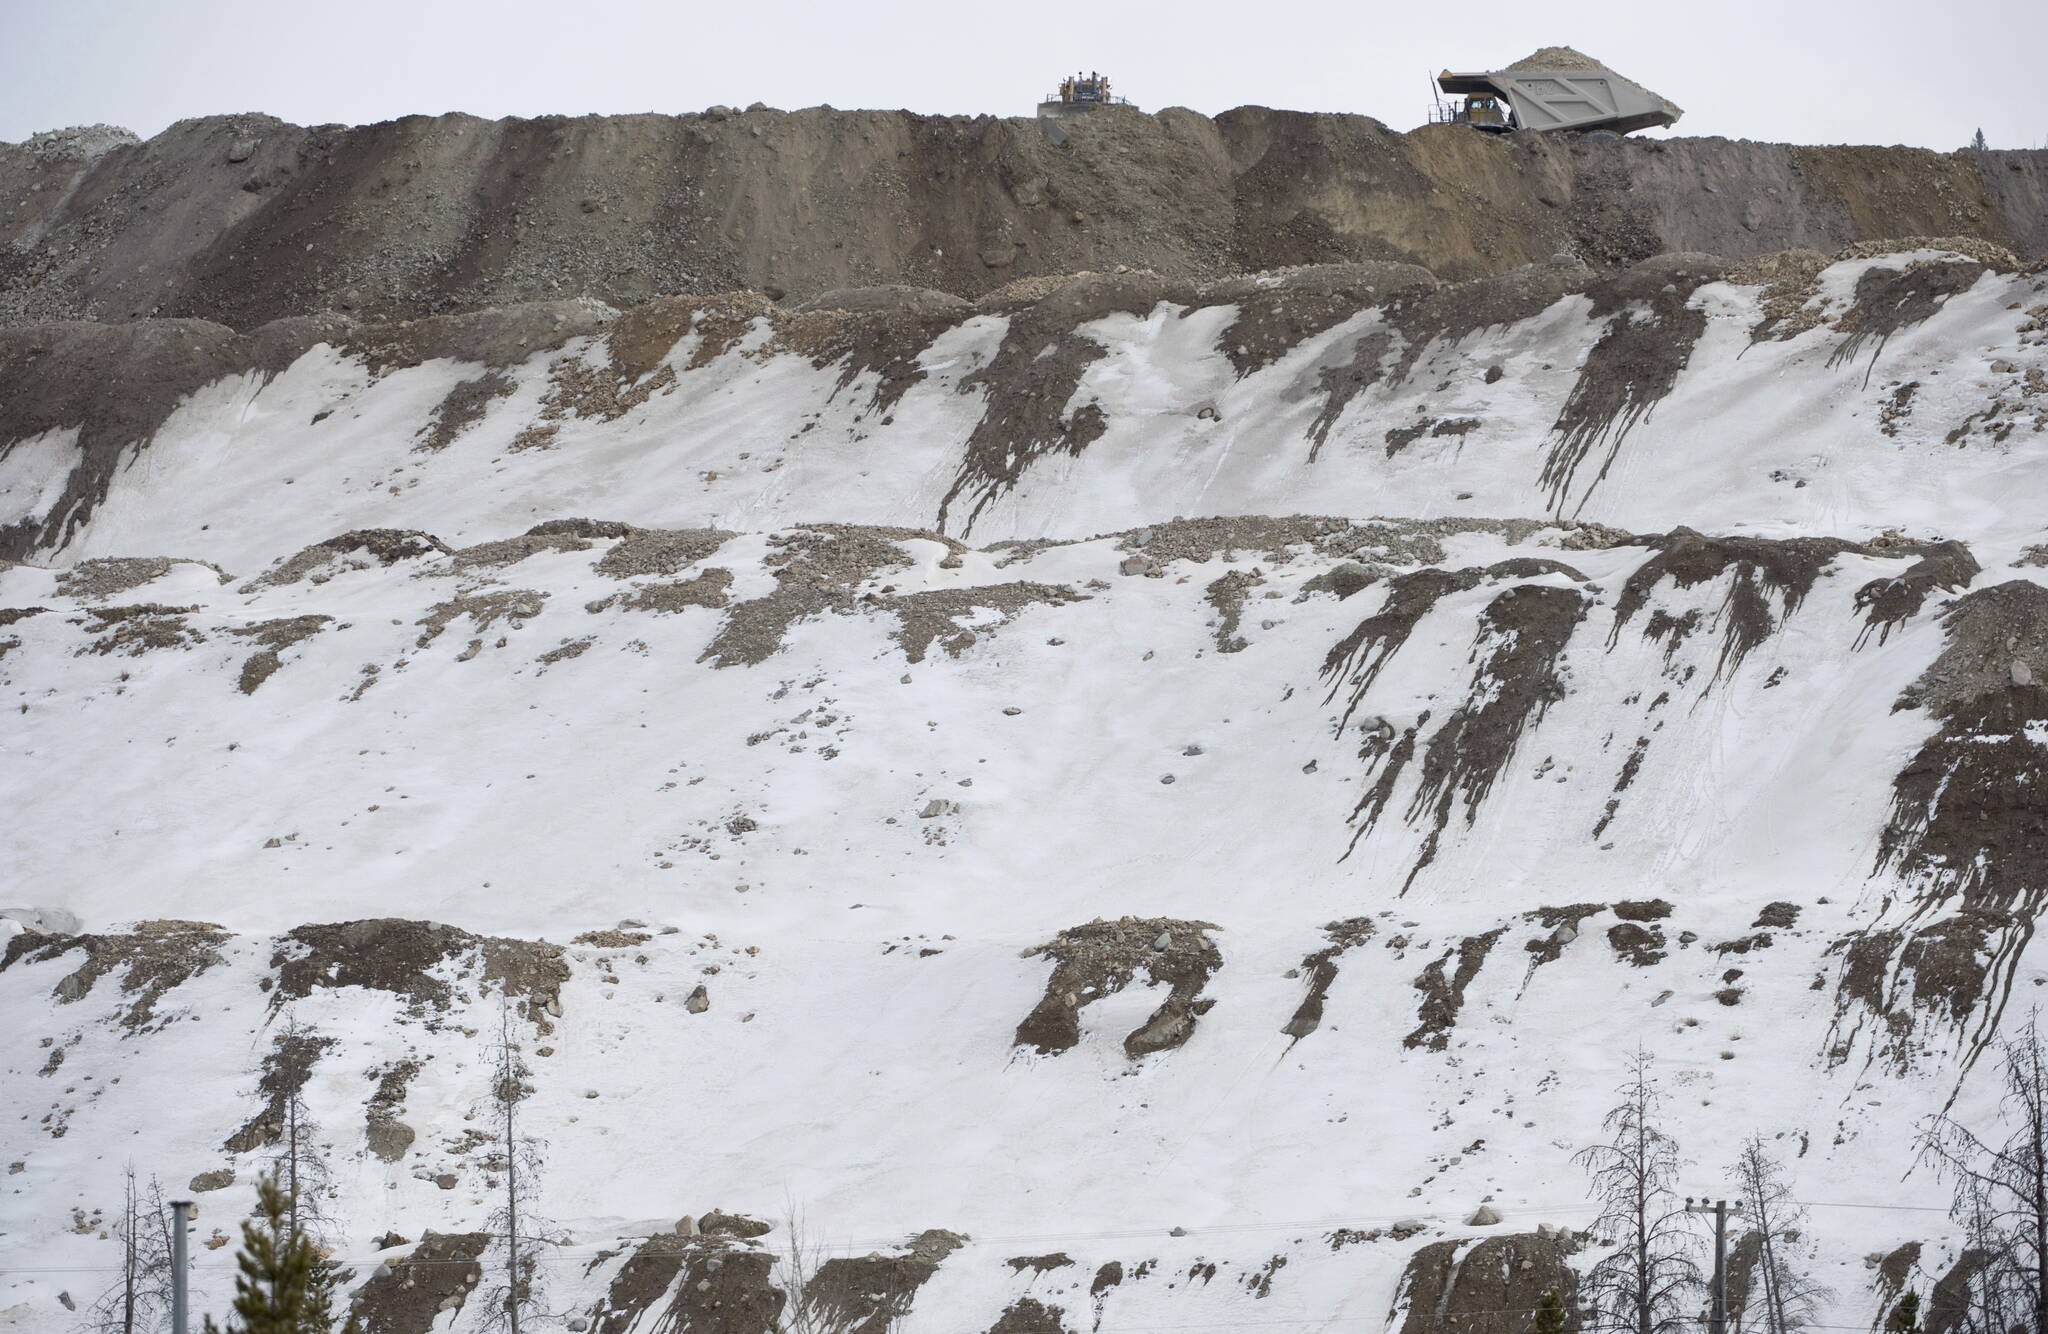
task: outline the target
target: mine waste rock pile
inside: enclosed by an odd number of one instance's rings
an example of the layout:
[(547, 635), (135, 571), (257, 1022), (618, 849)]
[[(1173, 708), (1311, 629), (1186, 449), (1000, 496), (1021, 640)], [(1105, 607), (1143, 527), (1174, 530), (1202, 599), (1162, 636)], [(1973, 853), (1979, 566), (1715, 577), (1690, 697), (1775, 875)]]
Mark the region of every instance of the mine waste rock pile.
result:
[[(96, 1330), (131, 1273), (154, 1321), (167, 1265), (154, 1200), (195, 1199), (195, 1310), (227, 1310), (234, 1240), (264, 1174), (292, 1173), (343, 1300), (378, 1334), (467, 1334), (519, 1305), (536, 1327), (601, 1333), (1067, 1334), (1271, 1324), (1521, 1334), (1545, 1305), (1587, 1310), (1622, 1246), (1583, 1168), (1626, 1084), (1674, 1146), (1678, 1194), (1724, 1194), (1752, 1136), (1809, 1214), (1795, 1243), (1823, 1325), (1871, 1327), (1908, 1292), (1978, 1291), (1993, 1271), (1915, 1147), (1937, 1113), (1996, 1137), (2001, 1060), (2043, 988), (2048, 702), (2048, 156), (1389, 128), (1264, 108), (1072, 116), (1058, 145), (1033, 120), (722, 108), (700, 115), (298, 127), (255, 115), (186, 121), (145, 142), (103, 125), (0, 147), (0, 786), (9, 846), (0, 892), (2, 1331)], [(1730, 1302), (1759, 1303), (1773, 1234), (1735, 1227)]]

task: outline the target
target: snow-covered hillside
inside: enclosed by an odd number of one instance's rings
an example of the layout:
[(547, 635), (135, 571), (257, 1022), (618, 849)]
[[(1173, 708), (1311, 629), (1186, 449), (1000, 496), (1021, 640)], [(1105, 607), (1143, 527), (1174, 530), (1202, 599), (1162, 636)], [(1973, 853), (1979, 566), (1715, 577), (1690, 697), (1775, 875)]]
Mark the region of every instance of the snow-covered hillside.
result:
[[(73, 1329), (120, 1259), (105, 1230), (130, 1163), (231, 1235), (287, 1098), (301, 1094), (333, 1174), (327, 1233), (377, 1331), (467, 1330), (490, 1272), (492, 1046), (507, 1012), (532, 1074), (524, 1124), (547, 1142), (534, 1205), (551, 1230), (543, 1329), (765, 1331), (785, 1287), (793, 1217), (828, 1257), (809, 1287), (830, 1328), (867, 1334), (1265, 1328), (1517, 1331), (1532, 1296), (1596, 1257), (1553, 1234), (1594, 1215), (1578, 1167), (1630, 1055), (1658, 1058), (1697, 1194), (1718, 1194), (1744, 1137), (1771, 1137), (1811, 1211), (1835, 1325), (1868, 1325), (1908, 1243), (1937, 1278), (1957, 1252), (1912, 1140), (1930, 1111), (1989, 1114), (1988, 1040), (2038, 996), (2048, 664), (2048, 282), (1935, 247), (1759, 265), (1671, 255), (1613, 277), (1542, 267), (1452, 287), (1404, 265), (1304, 270), (1194, 290), (1131, 274), (1048, 282), (974, 305), (902, 290), (847, 293), (792, 313), (752, 296), (670, 300), (620, 315), (569, 303), (377, 328), (303, 320), (242, 335), (193, 321), (0, 329), (0, 686), (0, 808), (8, 811), (0, 1063), (17, 1115), (0, 1132), (0, 1329)], [(225, 1305), (229, 1251), (199, 1251), (206, 1309)]]

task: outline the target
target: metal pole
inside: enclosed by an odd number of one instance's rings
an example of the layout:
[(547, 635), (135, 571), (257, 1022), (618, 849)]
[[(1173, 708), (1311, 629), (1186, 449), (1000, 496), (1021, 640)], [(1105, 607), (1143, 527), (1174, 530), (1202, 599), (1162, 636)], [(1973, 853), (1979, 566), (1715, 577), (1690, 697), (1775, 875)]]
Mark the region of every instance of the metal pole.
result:
[(170, 1204), (173, 1217), (172, 1312), (172, 1334), (188, 1334), (188, 1219), (193, 1206), (190, 1201), (175, 1201)]
[(1715, 1222), (1715, 1252), (1712, 1285), (1712, 1303), (1710, 1325), (1710, 1334), (1725, 1334), (1727, 1317), (1726, 1288), (1727, 1271), (1726, 1252), (1728, 1206), (1726, 1200), (1714, 1201)]

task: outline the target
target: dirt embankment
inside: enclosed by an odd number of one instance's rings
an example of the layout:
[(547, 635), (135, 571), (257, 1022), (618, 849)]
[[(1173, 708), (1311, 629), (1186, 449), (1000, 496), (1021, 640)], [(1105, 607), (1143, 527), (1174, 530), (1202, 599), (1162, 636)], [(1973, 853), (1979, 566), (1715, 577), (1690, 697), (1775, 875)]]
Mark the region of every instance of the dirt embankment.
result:
[(1029, 276), (1132, 266), (1186, 281), (1307, 263), (1402, 260), (1458, 281), (1573, 252), (1602, 269), (1681, 249), (1740, 258), (1798, 246), (1822, 250), (1886, 236), (1975, 235), (2032, 257), (2048, 246), (2048, 152), (1943, 154), (1905, 148), (1799, 147), (1711, 139), (1586, 141), (1576, 136), (1485, 136), (1442, 125), (1402, 135), (1369, 118), (1244, 108), (1211, 119), (1188, 111), (1108, 111), (1064, 122), (1061, 146), (1031, 117), (921, 117), (906, 112), (811, 110), (488, 121), (468, 116), (414, 117), (365, 127), (300, 127), (255, 114), (183, 121), (149, 141), (79, 151), (0, 144), (0, 319), (195, 317), (245, 330), (277, 317), (335, 310), (393, 319), (585, 294), (624, 308), (663, 294), (752, 288), (795, 301), (834, 289), (905, 283), (974, 298)]

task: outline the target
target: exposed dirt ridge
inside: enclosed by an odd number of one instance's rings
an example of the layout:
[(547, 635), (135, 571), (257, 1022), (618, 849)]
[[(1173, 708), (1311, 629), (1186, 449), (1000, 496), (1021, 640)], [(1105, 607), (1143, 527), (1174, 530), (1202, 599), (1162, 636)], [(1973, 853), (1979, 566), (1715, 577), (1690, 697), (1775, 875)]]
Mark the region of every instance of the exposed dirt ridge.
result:
[[(247, 334), (197, 319), (0, 325), (0, 460), (27, 440), (76, 429), (75, 464), (54, 504), (0, 527), (0, 560), (62, 548), (88, 521), (117, 472), (194, 393), (245, 375), (267, 382), (319, 344), (335, 346), (375, 376), (445, 358), (483, 369), (451, 390), (416, 431), (416, 451), (445, 450), (515, 388), (505, 369), (554, 351), (538, 416), (513, 440), (512, 449), (550, 448), (567, 418), (614, 421), (723, 355), (800, 357), (868, 395), (859, 420), (892, 425), (891, 409), (927, 375), (919, 357), (947, 330), (980, 315), (1008, 320), (997, 354), (954, 386), (984, 396), (934, 526), (964, 534), (1041, 459), (1083, 453), (1110, 424), (1100, 404), (1075, 401), (1084, 376), (1109, 350), (1091, 326), (1108, 316), (1233, 307), (1218, 347), (1244, 376), (1356, 315), (1378, 313), (1306, 390), (1322, 400), (1308, 431), (1311, 463), (1356, 396), (1382, 381), (1402, 383), (1429, 349), (1533, 317), (1565, 297), (1584, 293), (1603, 328), (1557, 418), (1542, 474), (1555, 514), (1575, 513), (1602, 479), (1627, 433), (1670, 392), (1706, 322), (1690, 298), (1699, 285), (1723, 278), (1767, 284), (1766, 311), (1800, 305), (1817, 267), (1740, 271), (1714, 255), (1664, 254), (1605, 275), (1580, 264), (1525, 266), (1505, 274), (1446, 284), (1412, 263), (1336, 263), (1195, 283), (1154, 272), (1052, 276), (1014, 283), (972, 305), (923, 288), (843, 289), (791, 310), (753, 290), (657, 299), (623, 313), (591, 300), (537, 302), (422, 319), (370, 324), (336, 313), (276, 320)], [(1870, 268), (1842, 320), (1838, 360), (1923, 320), (1995, 262), (1994, 248), (1967, 238), (1900, 238), (1897, 249), (1960, 247), (1991, 259), (1917, 260)], [(1478, 423), (1468, 419), (1430, 423), (1438, 435), (1463, 433)], [(1398, 432), (1387, 439), (1390, 456), (1410, 441)]]
[(1464, 279), (1573, 251), (1604, 268), (1668, 251), (1707, 251), (1739, 258), (1795, 247), (1825, 250), (1882, 236), (1969, 234), (2031, 256), (2048, 247), (2048, 153), (2026, 150), (1947, 155), (1907, 148), (1789, 146), (1710, 139), (1591, 141), (1572, 135), (1485, 136), (1443, 125), (1401, 134), (1368, 117), (1241, 108), (1210, 118), (1186, 110), (1112, 111), (1067, 122), (1061, 146), (1032, 117), (926, 117), (899, 111), (806, 110), (488, 121), (456, 113), (359, 127), (300, 127), (258, 114), (184, 120), (143, 144), (104, 135), (96, 153), (54, 152), (43, 142), (0, 149), (0, 319), (190, 316), (247, 328), (278, 317), (339, 308), (398, 318), (582, 294), (622, 307), (665, 293), (749, 287), (802, 299), (834, 290), (909, 283), (974, 298), (1023, 277), (1126, 265), (1189, 280), (1293, 264), (1395, 259)]

